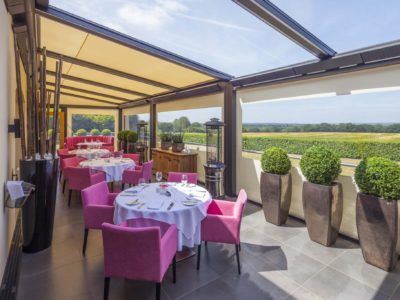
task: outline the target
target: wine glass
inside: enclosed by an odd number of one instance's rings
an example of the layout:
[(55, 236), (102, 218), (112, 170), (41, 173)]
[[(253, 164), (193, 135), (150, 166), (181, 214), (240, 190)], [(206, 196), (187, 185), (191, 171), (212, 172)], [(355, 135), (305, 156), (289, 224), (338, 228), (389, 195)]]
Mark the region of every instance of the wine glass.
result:
[(143, 178), (139, 178), (138, 181), (138, 185), (140, 186), (144, 186), (146, 182), (147, 181)]
[(156, 173), (156, 180), (160, 183), (162, 179), (162, 172), (158, 171)]
[(185, 185), (186, 185), (188, 181), (188, 177), (187, 174), (182, 174), (181, 181), (182, 184)]

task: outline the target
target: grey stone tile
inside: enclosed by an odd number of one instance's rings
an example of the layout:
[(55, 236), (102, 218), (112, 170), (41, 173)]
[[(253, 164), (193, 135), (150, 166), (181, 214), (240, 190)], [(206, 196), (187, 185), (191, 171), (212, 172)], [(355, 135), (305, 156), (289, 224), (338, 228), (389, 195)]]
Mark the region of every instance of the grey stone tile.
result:
[(260, 258), (269, 262), (274, 265), (277, 269), (276, 274), (283, 274), (288, 277), (300, 284), (304, 283), (308, 279), (317, 273), (325, 267), (323, 264), (299, 252), (288, 246), (282, 245), (281, 247), (271, 251), (264, 255), (257, 256)]
[(306, 232), (305, 224), (289, 217), (285, 225), (279, 226), (270, 223), (264, 220), (259, 220), (255, 227), (258, 230), (270, 237), (281, 242), (284, 242), (291, 238), (292, 238), (302, 233)]
[(328, 267), (327, 267), (315, 276), (304, 283), (303, 287), (318, 295), (324, 299), (333, 299), (337, 300), (344, 299), (361, 299), (365, 300), (372, 299), (376, 300), (381, 299), (388, 299), (388, 297), (381, 293), (340, 272)]
[(323, 298), (317, 295), (303, 287), (299, 287), (299, 288), (295, 290), (292, 294), (287, 297), (288, 300), (323, 300)]
[(284, 244), (289, 246), (325, 264), (329, 264), (330, 262), (341, 254), (348, 249), (357, 248), (360, 246), (348, 240), (339, 237), (335, 244), (331, 247), (327, 247), (314, 242), (309, 238), (307, 231), (306, 231), (284, 242)]
[(400, 281), (400, 267), (391, 272), (387, 272), (371, 265), (365, 263), (360, 249), (347, 251), (332, 262), (329, 266), (353, 278), (374, 289), (378, 289), (385, 295), (389, 296), (393, 293)]
[(257, 256), (258, 255), (265, 255), (271, 251), (278, 249), (282, 246), (282, 243), (269, 237), (261, 232), (257, 230), (253, 229), (246, 229), (241, 232), (241, 240), (242, 248)]

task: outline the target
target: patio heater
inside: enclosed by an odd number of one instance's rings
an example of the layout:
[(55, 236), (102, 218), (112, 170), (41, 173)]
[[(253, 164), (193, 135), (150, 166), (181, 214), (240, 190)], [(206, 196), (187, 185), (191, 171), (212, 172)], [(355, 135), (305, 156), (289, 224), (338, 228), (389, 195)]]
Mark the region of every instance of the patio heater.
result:
[(205, 180), (206, 188), (212, 196), (216, 198), (224, 196), (223, 185), (223, 174), (225, 167), (222, 156), (223, 130), (225, 124), (217, 118), (212, 118), (204, 124), (206, 128), (206, 164), (204, 165), (205, 171)]
[(147, 135), (148, 129), (148, 124), (143, 120), (142, 120), (137, 123), (137, 129), (138, 139), (136, 147), (137, 151), (140, 155), (140, 163), (143, 163), (147, 161), (148, 139)]

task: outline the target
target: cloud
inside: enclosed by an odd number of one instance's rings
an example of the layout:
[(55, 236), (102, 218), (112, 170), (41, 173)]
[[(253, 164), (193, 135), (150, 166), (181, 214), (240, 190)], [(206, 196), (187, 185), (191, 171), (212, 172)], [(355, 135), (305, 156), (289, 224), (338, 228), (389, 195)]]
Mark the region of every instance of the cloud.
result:
[(177, 13), (181, 13), (186, 12), (187, 8), (181, 0), (156, 0), (155, 3), (151, 1), (143, 0), (138, 1), (124, 4), (121, 8), (118, 9), (117, 13), (120, 18), (128, 24), (136, 26), (141, 26), (149, 30), (155, 30), (159, 29), (167, 23), (173, 21), (173, 14)]

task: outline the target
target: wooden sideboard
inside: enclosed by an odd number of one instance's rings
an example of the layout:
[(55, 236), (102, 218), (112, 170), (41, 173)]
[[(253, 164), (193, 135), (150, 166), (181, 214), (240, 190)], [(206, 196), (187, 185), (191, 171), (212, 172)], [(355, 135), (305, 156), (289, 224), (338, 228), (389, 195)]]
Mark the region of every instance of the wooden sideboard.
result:
[(157, 148), (151, 148), (153, 162), (153, 173), (158, 171), (162, 172), (164, 179), (166, 179), (168, 175), (168, 172), (190, 172), (197, 173), (197, 153), (176, 153), (169, 150), (164, 150)]

